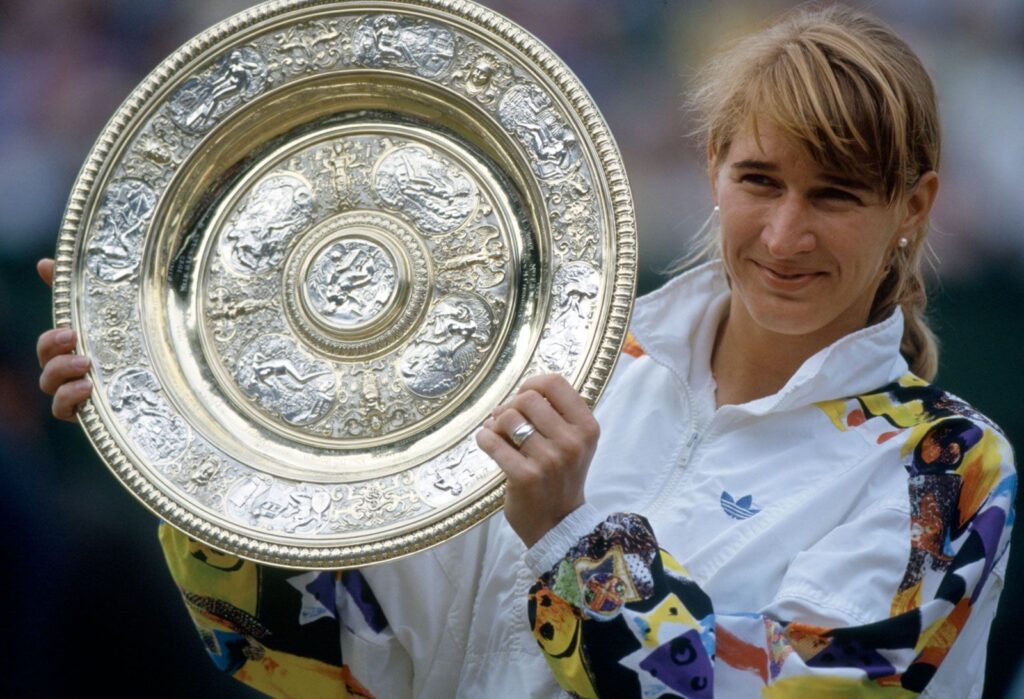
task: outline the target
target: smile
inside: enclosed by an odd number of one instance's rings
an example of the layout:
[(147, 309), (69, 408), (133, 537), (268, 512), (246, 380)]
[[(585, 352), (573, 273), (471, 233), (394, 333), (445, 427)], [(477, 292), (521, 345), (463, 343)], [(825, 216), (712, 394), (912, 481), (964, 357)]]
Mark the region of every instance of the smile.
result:
[(811, 284), (818, 279), (825, 276), (825, 272), (793, 270), (782, 267), (774, 266), (770, 267), (752, 260), (764, 282), (770, 287), (782, 291), (797, 291)]

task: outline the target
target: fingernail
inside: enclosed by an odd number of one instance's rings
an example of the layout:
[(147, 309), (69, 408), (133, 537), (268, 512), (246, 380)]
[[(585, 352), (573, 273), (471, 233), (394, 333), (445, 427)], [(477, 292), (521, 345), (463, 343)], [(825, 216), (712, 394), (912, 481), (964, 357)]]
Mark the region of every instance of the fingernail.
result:
[(74, 332), (70, 329), (65, 329), (57, 333), (56, 339), (60, 344), (66, 344), (71, 342), (74, 336)]
[(82, 356), (77, 356), (72, 359), (72, 367), (77, 370), (83, 370), (88, 369), (91, 363), (88, 357)]
[(490, 429), (494, 424), (495, 422), (493, 418), (489, 418), (483, 422), (483, 427)]
[(75, 382), (74, 386), (75, 390), (85, 390), (91, 387), (91, 382), (87, 379), (82, 379)]

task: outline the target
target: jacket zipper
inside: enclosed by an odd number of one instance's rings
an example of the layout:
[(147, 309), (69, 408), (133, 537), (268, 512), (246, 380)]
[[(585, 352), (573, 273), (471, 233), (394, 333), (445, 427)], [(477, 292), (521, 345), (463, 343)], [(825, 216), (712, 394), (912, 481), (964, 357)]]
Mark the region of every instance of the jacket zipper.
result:
[[(701, 434), (697, 426), (696, 404), (690, 388), (686, 382), (682, 382), (686, 395), (690, 417), (690, 423), (688, 427), (688, 433), (684, 447), (674, 466), (667, 482), (650, 506), (647, 514), (652, 517), (664, 506), (666, 502), (675, 492), (687, 470), (687, 466), (692, 462), (693, 456), (700, 444)], [(707, 430), (710, 424), (703, 429)]]
[(649, 509), (649, 514), (652, 516), (661, 510), (665, 503), (675, 492), (687, 470), (700, 439), (699, 431), (692, 430), (688, 436), (681, 455), (677, 460), (667, 482)]

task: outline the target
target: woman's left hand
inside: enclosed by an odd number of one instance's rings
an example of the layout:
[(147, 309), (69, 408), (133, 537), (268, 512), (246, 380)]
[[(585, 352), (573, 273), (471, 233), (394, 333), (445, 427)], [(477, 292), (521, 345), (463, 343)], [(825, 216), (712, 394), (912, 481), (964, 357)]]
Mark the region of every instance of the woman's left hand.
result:
[[(555, 373), (528, 379), (512, 399), (495, 410), (476, 436), (477, 443), (498, 465), (506, 475), (505, 515), (510, 525), (529, 548), (567, 515), (584, 503), (584, 486), (587, 472), (598, 442), (599, 426), (588, 405), (564, 378)], [(524, 440), (517, 450), (508, 437), (527, 422), (537, 429)]]

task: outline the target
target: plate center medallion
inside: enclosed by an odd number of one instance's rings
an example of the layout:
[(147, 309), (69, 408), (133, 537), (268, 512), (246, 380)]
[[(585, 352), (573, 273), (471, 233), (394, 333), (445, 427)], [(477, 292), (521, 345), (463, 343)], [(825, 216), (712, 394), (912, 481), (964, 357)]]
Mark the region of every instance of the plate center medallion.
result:
[(431, 296), (429, 253), (422, 239), (395, 217), (378, 211), (356, 210), (334, 215), (308, 231), (298, 243), (286, 262), (283, 288), (285, 311), (292, 327), (308, 346), (316, 348), (326, 356), (336, 360), (359, 361), (388, 353), (414, 331)]
[(314, 253), (303, 280), (303, 299), (307, 308), (320, 322), (342, 333), (361, 330), (385, 314), (394, 303), (398, 292), (396, 261), (385, 248), (368, 239), (353, 236), (335, 240)]

